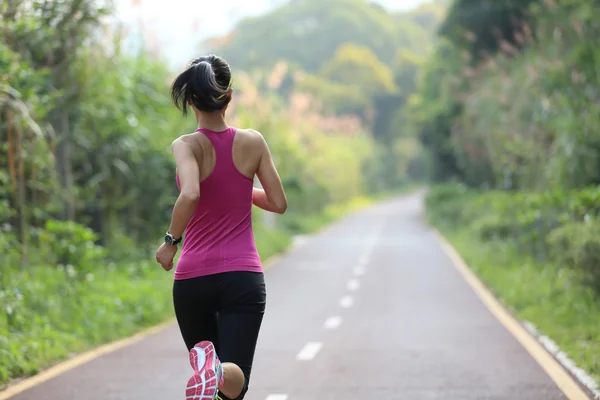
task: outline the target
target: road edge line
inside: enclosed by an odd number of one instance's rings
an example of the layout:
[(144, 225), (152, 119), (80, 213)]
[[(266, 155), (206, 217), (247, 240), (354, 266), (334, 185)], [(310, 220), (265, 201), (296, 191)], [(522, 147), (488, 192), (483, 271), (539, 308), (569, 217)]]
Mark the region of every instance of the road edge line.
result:
[(554, 341), (537, 330), (534, 324), (529, 321), (523, 321), (522, 323), (527, 330), (540, 342), (549, 353), (553, 355), (556, 360), (567, 370), (585, 387), (591, 392), (594, 400), (600, 399), (600, 389), (597, 382), (584, 370), (578, 367), (560, 348)]
[(455, 267), (489, 311), (513, 336), (542, 368), (563, 393), (571, 400), (590, 400), (590, 398), (575, 380), (549, 352), (545, 349), (541, 343), (522, 326), (508, 311), (468, 266), (455, 248), (437, 229), (433, 228), (432, 231), (434, 236)]

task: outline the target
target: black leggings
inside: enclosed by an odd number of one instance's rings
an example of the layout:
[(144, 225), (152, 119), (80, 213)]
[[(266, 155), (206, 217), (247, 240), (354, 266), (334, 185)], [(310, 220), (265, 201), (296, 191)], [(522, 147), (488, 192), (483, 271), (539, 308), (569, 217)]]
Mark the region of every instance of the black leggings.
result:
[[(228, 272), (183, 280), (174, 280), (173, 299), (176, 316), (183, 339), (189, 351), (198, 343), (205, 340), (213, 342), (221, 362), (232, 362), (240, 367), (245, 377), (245, 383), (241, 395), (232, 400), (243, 399), (248, 389), (249, 380), (259, 332), (261, 326), (266, 304), (266, 291), (263, 273), (247, 272)], [(224, 395), (220, 394), (223, 398), (227, 399)]]

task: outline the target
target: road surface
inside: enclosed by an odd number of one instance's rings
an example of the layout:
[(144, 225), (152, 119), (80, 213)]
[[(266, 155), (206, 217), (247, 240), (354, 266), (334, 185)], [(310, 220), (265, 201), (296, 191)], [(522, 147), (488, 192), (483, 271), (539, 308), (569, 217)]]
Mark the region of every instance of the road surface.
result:
[[(272, 264), (266, 272), (268, 303), (247, 400), (354, 400), (371, 399), (426, 400), (433, 399), (456, 400), (484, 399), (511, 400), (553, 400), (567, 398), (518, 342), (489, 312), (454, 267), (422, 220), (422, 193), (384, 202), (346, 218), (307, 240), (300, 247)], [(132, 345), (94, 360), (15, 396), (13, 400), (167, 400), (184, 399), (185, 384), (191, 374), (186, 352), (177, 328), (173, 326)]]

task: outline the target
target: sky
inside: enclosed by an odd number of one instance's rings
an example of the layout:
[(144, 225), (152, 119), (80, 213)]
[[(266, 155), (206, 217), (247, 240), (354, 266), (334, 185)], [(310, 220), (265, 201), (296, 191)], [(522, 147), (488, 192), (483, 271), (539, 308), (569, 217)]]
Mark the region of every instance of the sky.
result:
[[(247, 16), (259, 15), (264, 13), (286, 0), (140, 0), (116, 0), (118, 16), (127, 26), (135, 28), (142, 23), (154, 46), (168, 61), (171, 66), (179, 65), (196, 56), (198, 42), (203, 39), (216, 35), (225, 34), (241, 19)], [(427, 0), (372, 0), (391, 10), (405, 10), (413, 8)]]

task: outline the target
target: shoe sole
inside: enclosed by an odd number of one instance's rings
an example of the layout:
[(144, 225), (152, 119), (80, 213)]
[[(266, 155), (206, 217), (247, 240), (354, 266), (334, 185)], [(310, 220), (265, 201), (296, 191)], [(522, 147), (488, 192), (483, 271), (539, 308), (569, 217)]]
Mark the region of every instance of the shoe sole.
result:
[(190, 363), (194, 371), (194, 375), (189, 379), (186, 390), (186, 400), (214, 400), (218, 392), (218, 378), (214, 368), (216, 361), (216, 354), (214, 346), (211, 342), (204, 341), (199, 343), (191, 350), (189, 355)]

